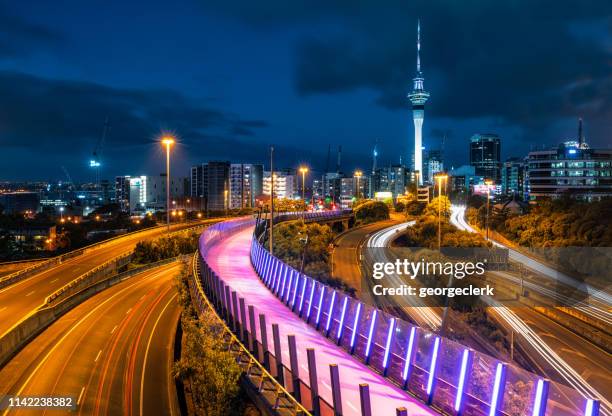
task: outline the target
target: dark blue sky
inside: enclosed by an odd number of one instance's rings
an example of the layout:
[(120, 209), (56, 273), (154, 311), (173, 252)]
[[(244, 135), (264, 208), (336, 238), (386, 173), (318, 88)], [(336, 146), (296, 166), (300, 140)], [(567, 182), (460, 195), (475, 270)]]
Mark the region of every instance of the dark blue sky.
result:
[(467, 162), (467, 140), (474, 132), (496, 132), (503, 137), (503, 156), (523, 156), (531, 147), (554, 144), (576, 135), (576, 117), (584, 117), (587, 140), (593, 146), (610, 147), (612, 124), (612, 4), (608, 1), (413, 1), (249, 1), (215, 0), (186, 2), (32, 1), (0, 2), (0, 179), (61, 179), (64, 165), (76, 180), (92, 180), (93, 174), (86, 166), (108, 116), (112, 127), (102, 152), (104, 178), (122, 174), (155, 173), (163, 169), (162, 150), (155, 140), (163, 129), (175, 132), (181, 141), (174, 154), (175, 172), (187, 175), (188, 165), (213, 159), (265, 162), (268, 144), (276, 144), (279, 166), (293, 167), (302, 161), (320, 169), (325, 165), (328, 144), (343, 146), (343, 170), (370, 169), (372, 145), (379, 139), (380, 164), (397, 163), (400, 156), (409, 157), (413, 129), (407, 96), (414, 73), (416, 19), (422, 19), (424, 86), (432, 93), (425, 113), (424, 146), (437, 149), (445, 133), (447, 164), (455, 166)]

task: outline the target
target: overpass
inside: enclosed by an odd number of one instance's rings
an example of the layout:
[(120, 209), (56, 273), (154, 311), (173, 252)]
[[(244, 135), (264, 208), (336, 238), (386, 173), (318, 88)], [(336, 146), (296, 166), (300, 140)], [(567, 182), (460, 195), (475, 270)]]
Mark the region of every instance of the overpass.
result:
[[(344, 414), (370, 414), (368, 404), (376, 409), (376, 415), (392, 414), (397, 407), (409, 406), (414, 414), (510, 415), (515, 414), (596, 415), (599, 410), (599, 401), (584, 397), (578, 392), (482, 354), (357, 301), (302, 274), (270, 255), (253, 235), (254, 230), (262, 231), (263, 224), (245, 219), (213, 226), (202, 235), (200, 245), (203, 274), (201, 278), (210, 295), (238, 331), (253, 339), (262, 358), (293, 393), (305, 399), (305, 406), (313, 409), (313, 395), (318, 391), (319, 405), (328, 409), (340, 406)], [(326, 377), (327, 371), (321, 360), (326, 364), (337, 364), (341, 378)], [(371, 397), (367, 399), (360, 384), (368, 383)], [(315, 365), (309, 360), (315, 351), (318, 358)], [(296, 343), (284, 338), (294, 334)], [(555, 411), (547, 414), (546, 405)]]

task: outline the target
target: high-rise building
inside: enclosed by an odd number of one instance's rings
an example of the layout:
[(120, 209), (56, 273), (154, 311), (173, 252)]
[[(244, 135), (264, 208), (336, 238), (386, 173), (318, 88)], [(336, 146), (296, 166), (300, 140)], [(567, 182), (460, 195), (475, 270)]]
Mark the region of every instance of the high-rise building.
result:
[(555, 149), (529, 152), (526, 160), (527, 172), (525, 181), (529, 200), (533, 201), (549, 198), (556, 198), (566, 195), (579, 199), (589, 200), (596, 200), (606, 197), (612, 197), (612, 149), (592, 149), (585, 143), (580, 135), (578, 141), (568, 141), (561, 144)]
[(415, 78), (413, 78), (413, 90), (407, 95), (412, 104), (414, 128), (415, 128), (414, 141), (414, 170), (419, 172), (419, 184), (422, 184), (423, 180), (422, 145), (422, 129), (424, 118), (424, 111), (425, 105), (430, 95), (424, 88), (424, 78), (421, 70), (420, 59), (420, 47), (421, 43), (420, 34), (420, 21), (417, 22), (417, 50), (416, 73)]
[(495, 134), (475, 134), (470, 139), (470, 165), (474, 166), (476, 176), (482, 176), (487, 180), (491, 180), (496, 183), (501, 182), (501, 140), (499, 136)]
[[(280, 170), (278, 171), (274, 171), (274, 197), (280, 199), (288, 198), (292, 199), (297, 195), (296, 176), (292, 170)], [(271, 171), (265, 171), (263, 177), (263, 195), (271, 195)]]
[(342, 174), (338, 172), (329, 172), (324, 175), (323, 182), (323, 188), (324, 196), (330, 198), (334, 201), (339, 201), (341, 194), (341, 182)]
[(130, 181), (131, 177), (129, 175), (125, 176), (117, 176), (115, 179), (115, 201), (119, 206), (122, 211), (129, 211), (130, 189)]
[(424, 180), (428, 183), (433, 184), (435, 174), (444, 171), (443, 155), (441, 150), (425, 150), (424, 155), (423, 172)]
[(524, 181), (525, 163), (518, 158), (514, 157), (508, 159), (503, 163), (501, 171), (501, 184), (502, 194), (509, 196), (518, 196), (522, 198), (524, 194)]
[(230, 209), (248, 208), (255, 206), (255, 198), (263, 193), (263, 165), (257, 164), (230, 164)]
[(223, 211), (229, 208), (229, 187), (230, 161), (212, 161), (205, 164), (198, 165), (191, 168), (191, 192), (192, 204), (208, 211)]

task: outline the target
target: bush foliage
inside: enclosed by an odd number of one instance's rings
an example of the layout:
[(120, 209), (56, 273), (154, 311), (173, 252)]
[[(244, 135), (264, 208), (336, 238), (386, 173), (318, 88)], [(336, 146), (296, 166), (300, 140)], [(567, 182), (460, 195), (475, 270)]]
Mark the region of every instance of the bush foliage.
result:
[(193, 232), (177, 234), (167, 237), (161, 237), (154, 240), (148, 240), (137, 243), (132, 260), (133, 263), (142, 264), (147, 264), (184, 254), (189, 254), (194, 252), (197, 248), (199, 234)]
[(382, 220), (386, 220), (389, 219), (389, 206), (383, 202), (380, 201), (364, 200), (365, 201), (353, 207), (354, 209), (355, 220), (357, 225), (370, 223)]

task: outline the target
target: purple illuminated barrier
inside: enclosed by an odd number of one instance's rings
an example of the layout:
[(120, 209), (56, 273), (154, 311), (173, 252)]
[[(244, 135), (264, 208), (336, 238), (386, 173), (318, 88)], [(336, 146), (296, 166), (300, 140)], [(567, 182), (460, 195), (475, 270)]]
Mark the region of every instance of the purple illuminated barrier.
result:
[(584, 398), (576, 391), (542, 378), (513, 365), (501, 362), (485, 354), (481, 354), (451, 340), (439, 336), (358, 301), (307, 276), (272, 256), (254, 237), (250, 253), (253, 267), (262, 281), (290, 310), (333, 342), (424, 402), (449, 415), (495, 415), (571, 416), (580, 415), (595, 416), (599, 414), (599, 401)]

